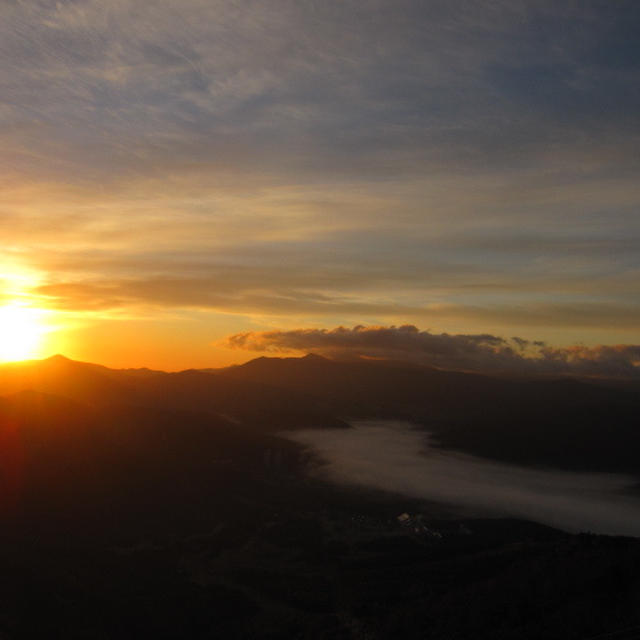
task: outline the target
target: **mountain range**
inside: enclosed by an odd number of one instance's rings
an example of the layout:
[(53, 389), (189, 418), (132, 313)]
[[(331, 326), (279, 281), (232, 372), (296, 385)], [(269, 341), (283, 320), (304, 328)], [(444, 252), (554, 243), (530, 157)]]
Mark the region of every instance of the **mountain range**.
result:
[(638, 394), (611, 382), (544, 378), (515, 380), (381, 361), (338, 362), (312, 354), (302, 358), (258, 358), (243, 365), (220, 369), (169, 373), (144, 369), (112, 369), (61, 357), (2, 365), (0, 374), (0, 638), (135, 638), (150, 634), (158, 638), (274, 638), (380, 640), (400, 634), (406, 638), (582, 638), (638, 625), (640, 546), (635, 539), (569, 534), (524, 520), (466, 518), (444, 506), (385, 492), (330, 484), (309, 473), (321, 463), (307, 448), (282, 436), (291, 429), (349, 429), (353, 419), (406, 419), (430, 432), (440, 445), (495, 459), (563, 469), (624, 470), (638, 475)]
[(622, 471), (640, 474), (640, 466), (634, 453), (640, 446), (640, 392), (602, 380), (582, 380), (564, 377), (510, 378), (443, 370), (397, 362), (362, 360), (343, 363), (312, 354), (300, 358), (257, 358), (242, 365), (222, 369), (192, 370), (170, 373), (145, 369), (112, 369), (94, 364), (73, 361), (59, 355), (47, 359), (8, 364), (0, 366), (0, 396), (9, 397), (27, 391), (56, 396), (75, 402), (62, 413), (71, 420), (84, 411), (108, 415), (140, 416), (169, 411), (174, 417), (185, 411), (190, 417), (173, 419), (177, 423), (202, 422), (237, 433), (276, 434), (283, 430), (306, 428), (348, 428), (351, 419), (389, 418), (410, 420), (433, 433), (441, 446), (459, 449), (490, 458), (533, 465), (599, 471)]

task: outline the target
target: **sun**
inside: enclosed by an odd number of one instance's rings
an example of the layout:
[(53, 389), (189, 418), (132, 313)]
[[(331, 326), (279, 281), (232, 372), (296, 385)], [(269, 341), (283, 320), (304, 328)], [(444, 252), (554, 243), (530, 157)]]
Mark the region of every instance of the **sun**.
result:
[(46, 329), (42, 319), (45, 311), (17, 304), (10, 304), (0, 307), (0, 360), (5, 362), (29, 359), (38, 356)]

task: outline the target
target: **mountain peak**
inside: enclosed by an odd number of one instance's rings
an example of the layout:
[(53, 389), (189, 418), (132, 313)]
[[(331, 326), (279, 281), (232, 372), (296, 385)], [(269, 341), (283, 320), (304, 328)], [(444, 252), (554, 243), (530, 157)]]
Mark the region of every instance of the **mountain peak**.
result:
[(61, 354), (56, 354), (44, 359), (45, 362), (58, 363), (67, 362), (71, 362), (71, 359), (70, 359), (65, 356)]
[(327, 362), (329, 360), (328, 359), (322, 356), (315, 353), (309, 353), (303, 357), (302, 360), (309, 361), (323, 362)]

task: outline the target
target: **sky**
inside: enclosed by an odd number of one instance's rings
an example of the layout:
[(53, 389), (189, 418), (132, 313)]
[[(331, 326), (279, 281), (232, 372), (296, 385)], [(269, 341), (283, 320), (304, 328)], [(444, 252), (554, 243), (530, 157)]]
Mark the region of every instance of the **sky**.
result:
[(256, 347), (286, 352), (291, 343), (237, 340), (235, 335), (277, 335), (358, 327), (416, 327), (431, 334), (511, 337), (560, 347), (640, 344), (640, 43), (640, 5), (637, 1), (401, 0), (3, 0), (0, 27), (0, 219), (2, 234), (0, 262), (0, 357), (11, 353), (10, 340), (28, 325), (39, 329), (36, 357), (57, 353), (114, 366), (146, 366), (168, 369), (227, 365), (257, 355)]

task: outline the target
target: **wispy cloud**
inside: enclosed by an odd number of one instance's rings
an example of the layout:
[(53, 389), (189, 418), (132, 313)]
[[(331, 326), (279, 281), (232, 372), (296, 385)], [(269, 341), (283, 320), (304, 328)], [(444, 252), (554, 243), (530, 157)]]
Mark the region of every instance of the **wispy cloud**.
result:
[(326, 1), (282, 2), (86, 0), (49, 3), (25, 0), (5, 3), (0, 31), (0, 168), (0, 221), (3, 225), (4, 259), (41, 271), (41, 288), (33, 292), (55, 306), (80, 311), (150, 305), (223, 312), (378, 322), (465, 322), (483, 332), (501, 318), (518, 326), (568, 327), (572, 323), (620, 341), (617, 331), (632, 331), (637, 320), (640, 183), (638, 147), (640, 96), (636, 81), (640, 57), (635, 35), (640, 19), (637, 3), (559, 2)]

